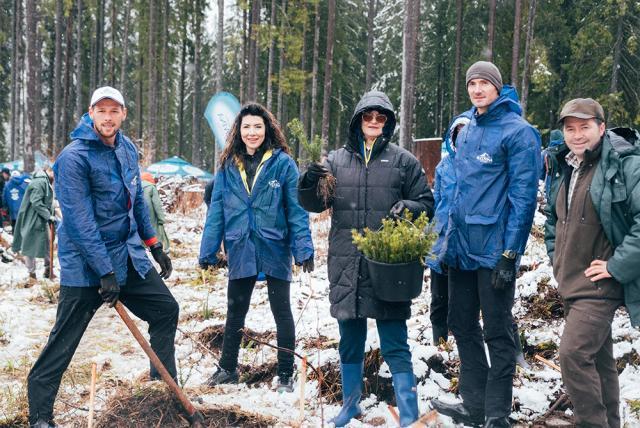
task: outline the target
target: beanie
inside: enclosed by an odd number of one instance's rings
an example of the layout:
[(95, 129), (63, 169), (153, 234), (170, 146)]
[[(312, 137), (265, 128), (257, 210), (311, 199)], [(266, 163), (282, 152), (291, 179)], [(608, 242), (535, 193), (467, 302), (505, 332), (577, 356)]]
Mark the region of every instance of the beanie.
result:
[(466, 73), (466, 87), (472, 79), (484, 79), (488, 81), (496, 87), (498, 94), (501, 92), (503, 85), (501, 73), (493, 63), (485, 61), (478, 61), (470, 66)]

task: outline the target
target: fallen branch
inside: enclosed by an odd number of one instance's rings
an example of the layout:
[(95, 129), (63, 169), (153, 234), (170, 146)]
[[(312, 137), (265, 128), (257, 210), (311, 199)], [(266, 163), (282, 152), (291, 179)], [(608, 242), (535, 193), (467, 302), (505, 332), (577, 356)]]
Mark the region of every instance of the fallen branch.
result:
[(95, 401), (96, 374), (97, 365), (95, 362), (92, 364), (91, 373), (90, 396), (89, 410), (88, 419), (88, 428), (92, 428), (93, 426), (94, 409)]
[(537, 360), (541, 362), (551, 368), (559, 372), (561, 372), (561, 368), (559, 366), (552, 362), (536, 354), (534, 357)]

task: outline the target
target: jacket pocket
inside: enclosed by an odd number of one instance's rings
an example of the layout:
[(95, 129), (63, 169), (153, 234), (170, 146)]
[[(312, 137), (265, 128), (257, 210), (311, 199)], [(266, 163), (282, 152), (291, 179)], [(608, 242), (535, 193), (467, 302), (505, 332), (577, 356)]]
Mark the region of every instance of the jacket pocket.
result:
[(285, 239), (286, 235), (285, 231), (275, 228), (263, 228), (259, 229), (259, 231), (260, 235), (265, 238), (272, 240), (276, 240), (276, 241)]
[(469, 250), (470, 254), (483, 255), (488, 255), (494, 253), (497, 249), (497, 244), (496, 240), (491, 238), (495, 235), (496, 227), (499, 216), (498, 214), (490, 216), (480, 215), (465, 215), (465, 221), (468, 228)]

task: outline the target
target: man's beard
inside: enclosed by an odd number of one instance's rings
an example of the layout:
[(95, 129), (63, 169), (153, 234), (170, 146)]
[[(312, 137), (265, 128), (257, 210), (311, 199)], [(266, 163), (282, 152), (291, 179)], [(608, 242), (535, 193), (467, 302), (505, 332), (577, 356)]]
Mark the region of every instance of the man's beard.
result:
[(94, 128), (99, 135), (104, 138), (110, 138), (114, 136), (117, 132), (119, 128), (116, 128), (115, 125), (112, 129), (113, 131), (111, 135), (107, 135), (105, 134), (101, 131), (102, 127), (103, 126), (94, 126)]

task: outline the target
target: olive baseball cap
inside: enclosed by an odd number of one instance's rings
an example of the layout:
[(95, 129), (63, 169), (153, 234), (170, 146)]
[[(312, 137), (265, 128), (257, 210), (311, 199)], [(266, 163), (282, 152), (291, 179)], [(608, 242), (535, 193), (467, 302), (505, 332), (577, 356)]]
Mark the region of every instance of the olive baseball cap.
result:
[(605, 121), (603, 108), (598, 102), (591, 98), (577, 98), (567, 102), (562, 109), (559, 116), (558, 122), (562, 122), (567, 117), (575, 117), (581, 119), (598, 119), (604, 122)]

